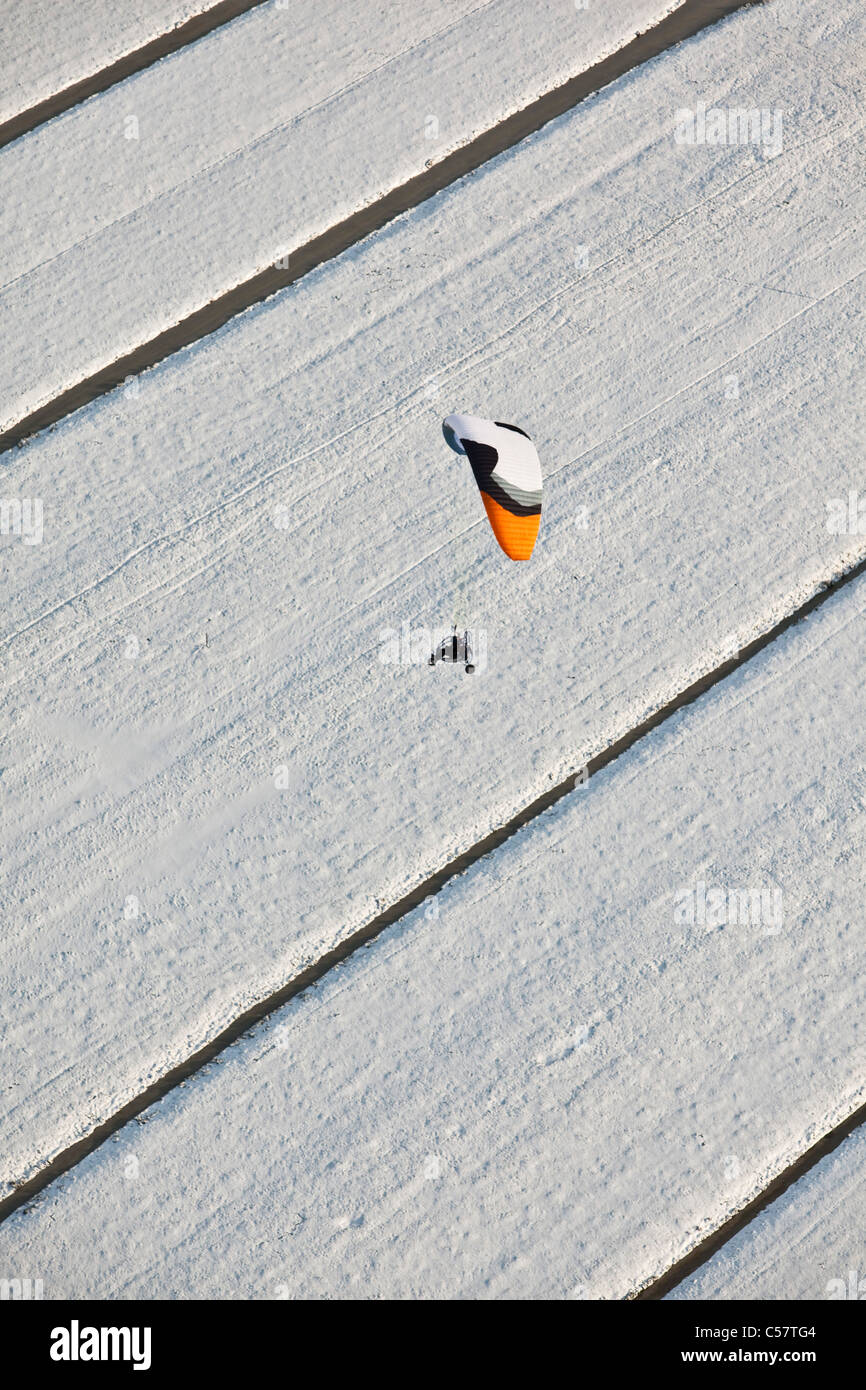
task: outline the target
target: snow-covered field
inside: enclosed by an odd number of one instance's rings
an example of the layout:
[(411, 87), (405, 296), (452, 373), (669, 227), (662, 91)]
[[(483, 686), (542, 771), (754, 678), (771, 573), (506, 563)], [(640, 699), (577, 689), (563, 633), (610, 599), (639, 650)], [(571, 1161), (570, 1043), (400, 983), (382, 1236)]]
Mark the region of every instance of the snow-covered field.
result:
[[(755, 1194), (815, 1138), (866, 1099), (866, 978), (858, 922), (865, 888), (866, 788), (858, 714), (866, 667), (861, 635), (866, 602), (864, 578), (465, 875), (159, 1105), (0, 1228), (0, 1265), (43, 1277), (50, 1295), (98, 1297), (320, 1297), (622, 1297), (654, 1276)], [(854, 1227), (849, 1257), (859, 1255), (860, 1231)], [(845, 1258), (837, 1231), (833, 1259)]]
[(570, 0), (548, 0), (528, 6), (520, 0), (425, 0), (425, 4), (346, 4), (344, 0), (304, 0), (281, 8), (267, 3), (0, 151), (0, 242), (4, 246), (0, 318), (17, 323), (17, 333), (0, 337), (0, 430), (290, 252), (330, 226), (609, 52), (673, 7), (671, 0), (630, 0), (615, 7), (576, 10)]
[[(274, 297), (6, 456), (4, 496), (38, 501), (42, 535), (1, 538), (3, 673), (0, 968), (2, 1185), (9, 1191), (281, 985), (865, 557), (866, 539), (847, 519), (864, 441), (863, 14), (855, 3), (746, 9), (640, 68)], [(0, 1226), (0, 1268), (44, 1271), (47, 1296), (536, 1296), (624, 1297), (669, 1268), (864, 1099), (862, 902), (861, 579), (282, 1012)], [(6, 424), (615, 48), (669, 5), (535, 9), (498, 1), (416, 7), (262, 6), (2, 150), (5, 290), (0, 375)], [(541, 537), (530, 565), (509, 566), (492, 541), (466, 462), (445, 447), (439, 421), (455, 409), (521, 423), (536, 441), (546, 482)], [(766, 110), (759, 144), (678, 144), (677, 111), (698, 106)], [(483, 638), (476, 675), (425, 665), (432, 631), (456, 620)], [(701, 921), (702, 884), (758, 898), (759, 921)], [(715, 1297), (756, 1274), (721, 1252), (702, 1273)], [(388, 662), (387, 633), (405, 633), (420, 660)]]

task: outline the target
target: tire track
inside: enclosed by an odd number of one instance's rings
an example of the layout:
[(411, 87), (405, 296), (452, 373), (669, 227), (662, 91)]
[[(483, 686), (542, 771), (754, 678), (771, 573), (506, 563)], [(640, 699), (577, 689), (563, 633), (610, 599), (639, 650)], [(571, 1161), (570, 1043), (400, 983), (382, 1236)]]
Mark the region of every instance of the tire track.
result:
[[(820, 584), (811, 597), (734, 655), (697, 680), (582, 766), (451, 860), (278, 989), (249, 1007), (204, 1045), (144, 1089), (84, 1137), (70, 1145), (0, 1201), (0, 1223), (38, 1196), (44, 1189), (91, 1154), (130, 1121), (198, 1073), (245, 1034), (332, 971), (472, 865), (495, 850), (588, 779), (591, 788), (593, 778), (678, 713), (742, 667), (800, 621), (821, 607), (828, 599), (866, 573), (866, 555), (841, 574)], [(781, 1174), (767, 1189), (668, 1271), (631, 1298), (660, 1298), (702, 1263), (787, 1186), (845, 1138), (866, 1116), (864, 1105)]]
[(191, 44), (234, 19), (266, 2), (266, 0), (220, 0), (220, 2), (86, 78), (75, 83), (0, 124), (0, 149), (52, 119), (139, 72), (180, 49)]
[[(287, 266), (273, 265), (264, 269), (48, 401), (0, 432), (0, 453), (6, 452), (122, 384), (127, 377), (136, 375), (218, 330), (234, 317), (290, 285), (398, 217), (484, 165), (615, 80), (739, 10), (768, 0), (685, 0), (679, 8), (616, 52), (544, 95), (389, 192), (289, 253)], [(238, 13), (254, 5), (231, 0)]]

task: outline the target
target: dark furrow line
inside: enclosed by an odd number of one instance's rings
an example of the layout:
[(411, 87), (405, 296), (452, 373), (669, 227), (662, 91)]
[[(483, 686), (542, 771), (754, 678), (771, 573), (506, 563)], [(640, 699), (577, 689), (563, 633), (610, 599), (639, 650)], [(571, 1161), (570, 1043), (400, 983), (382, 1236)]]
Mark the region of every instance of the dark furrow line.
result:
[(282, 258), (288, 265), (273, 264), (62, 393), (0, 432), (0, 453), (7, 451), (122, 384), (125, 379), (157, 365), (160, 361), (216, 331), (232, 318), (292, 284), (401, 215), (439, 193), (455, 181), (480, 169), (483, 165), (623, 75), (734, 12), (767, 0), (685, 0), (684, 4), (651, 29), (637, 36), (621, 49), (509, 117), (374, 202), (362, 208)]
[(132, 76), (243, 14), (263, 4), (266, 0), (223, 0), (195, 16), (95, 73), (75, 83), (0, 124), (0, 149), (64, 112)]
[[(0, 1223), (28, 1203), (55, 1180), (70, 1170), (131, 1120), (197, 1073), (253, 1028), (349, 958), (479, 860), (495, 850), (575, 789), (629, 751), (632, 747), (745, 664), (794, 625), (810, 615), (836, 593), (866, 573), (866, 557), (849, 570), (823, 585), (804, 603), (711, 672), (705, 674), (575, 772), (524, 807), (518, 813), (423, 880), (409, 892), (270, 995), (251, 1006), (202, 1047), (142, 1091), (82, 1139), (75, 1142), (0, 1201)], [(696, 1251), (673, 1268), (684, 1271), (673, 1283), (686, 1276), (688, 1259), (700, 1260)], [(712, 1254), (714, 1235), (697, 1248)], [(860, 1110), (847, 1122), (852, 1128), (861, 1121)], [(662, 1287), (667, 1274), (650, 1286), (652, 1290)], [(741, 1220), (737, 1216), (719, 1230), (723, 1233), (735, 1222)], [(661, 1294), (646, 1292), (639, 1297), (657, 1297)], [(742, 1224), (749, 1219), (747, 1206)]]
[(766, 1188), (660, 1276), (644, 1287), (628, 1296), (630, 1301), (646, 1301), (662, 1299), (694, 1272), (709, 1261), (711, 1257), (811, 1169), (832, 1152), (847, 1138), (866, 1121), (866, 1104), (863, 1104), (819, 1140), (772, 1180)]

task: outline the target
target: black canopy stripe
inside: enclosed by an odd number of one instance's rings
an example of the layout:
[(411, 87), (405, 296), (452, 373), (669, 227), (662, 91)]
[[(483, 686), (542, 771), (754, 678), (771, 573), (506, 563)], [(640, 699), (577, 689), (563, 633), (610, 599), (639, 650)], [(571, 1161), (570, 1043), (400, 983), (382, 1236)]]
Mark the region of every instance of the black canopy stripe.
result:
[(528, 516), (541, 514), (541, 501), (525, 504), (511, 496), (492, 475), (498, 461), (498, 452), (495, 447), (479, 441), (461, 437), (461, 442), (466, 450), (479, 490), (489, 496), (507, 511), (516, 516)]

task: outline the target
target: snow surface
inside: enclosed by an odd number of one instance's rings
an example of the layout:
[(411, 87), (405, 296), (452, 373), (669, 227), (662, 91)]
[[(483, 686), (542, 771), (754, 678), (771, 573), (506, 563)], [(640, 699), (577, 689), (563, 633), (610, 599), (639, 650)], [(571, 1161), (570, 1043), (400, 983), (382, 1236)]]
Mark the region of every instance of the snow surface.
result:
[[(862, 537), (830, 534), (825, 503), (856, 486), (863, 431), (862, 121), (845, 85), (860, 12), (824, 4), (804, 19), (794, 4), (744, 14), (631, 76), (320, 271), (9, 457), (6, 489), (45, 502), (42, 545), (7, 536), (0, 548), (4, 590), (4, 819), (0, 849), (8, 904), (0, 936), (5, 1035), (2, 1179), (10, 1186), (84, 1133), (262, 997), (770, 625), (865, 549)], [(541, 536), (531, 565), (508, 566), (492, 540), (468, 469), (443, 443), (439, 420), (455, 408), (518, 422), (535, 438), (546, 477)], [(790, 111), (789, 140), (776, 159), (744, 148), (675, 146), (671, 130), (676, 107), (729, 99), (732, 71), (758, 100)], [(445, 625), (454, 617), (486, 632), (487, 664), (475, 673), (381, 662), (383, 632)], [(832, 80), (807, 55), (839, 42)]]
[(11, 423), (262, 269), (549, 89), (591, 65), (675, 6), (668, 0), (640, 0), (576, 10), (571, 0), (543, 0), (528, 7), (520, 0), (425, 0), (424, 4), (347, 5), (344, 0), (294, 0), (290, 6), (263, 5), (0, 151), (0, 243), (4, 246), (0, 317), (18, 327), (0, 340), (0, 428)]
[(857, 1131), (727, 1244), (710, 1261), (669, 1295), (669, 1299), (769, 1299), (861, 1301), (866, 1297), (866, 1189), (866, 1130)]
[[(46, 1296), (185, 1298), (622, 1297), (683, 1254), (866, 1097), (866, 977), (862, 931), (866, 794), (861, 728), (866, 580), (861, 579), (461, 877), (121, 1132), (0, 1227), (0, 1266), (8, 1277), (42, 1277)], [(771, 910), (721, 923), (686, 919), (682, 896), (704, 883), (708, 892), (779, 891)], [(826, 1246), (833, 1271), (850, 1259), (839, 1240)], [(844, 1173), (837, 1199), (863, 1206)]]
[(133, 4), (104, 0), (65, 0), (2, 0), (0, 7), (0, 121), (6, 121), (119, 60), (191, 18), (213, 7), (204, 0), (138, 0)]

